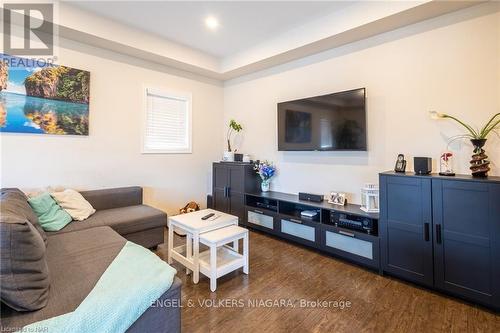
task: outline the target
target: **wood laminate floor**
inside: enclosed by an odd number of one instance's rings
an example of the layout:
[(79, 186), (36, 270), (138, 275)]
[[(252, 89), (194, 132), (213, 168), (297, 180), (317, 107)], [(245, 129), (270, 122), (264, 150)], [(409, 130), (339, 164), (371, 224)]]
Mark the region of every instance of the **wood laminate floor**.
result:
[[(500, 332), (500, 316), (483, 308), (471, 305), (387, 276), (381, 276), (371, 271), (297, 245), (256, 232), (250, 232), (250, 272), (247, 276), (240, 270), (218, 279), (217, 292), (210, 293), (208, 278), (200, 274), (200, 281), (196, 286), (180, 264), (174, 263), (182, 282), (182, 328), (184, 333), (199, 332), (406, 332)], [(168, 247), (164, 244), (158, 247), (157, 254), (166, 260)], [(316, 304), (305, 304), (305, 301), (330, 301), (325, 308)], [(185, 239), (175, 236), (175, 245), (181, 244)]]

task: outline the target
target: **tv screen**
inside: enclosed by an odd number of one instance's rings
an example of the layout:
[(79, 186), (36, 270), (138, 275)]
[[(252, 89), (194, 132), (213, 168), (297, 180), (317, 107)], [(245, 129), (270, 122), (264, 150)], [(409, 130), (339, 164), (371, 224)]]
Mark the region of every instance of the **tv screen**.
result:
[(317, 151), (350, 150), (363, 151), (367, 150), (366, 135), (365, 88), (348, 91), (278, 103), (278, 151)]

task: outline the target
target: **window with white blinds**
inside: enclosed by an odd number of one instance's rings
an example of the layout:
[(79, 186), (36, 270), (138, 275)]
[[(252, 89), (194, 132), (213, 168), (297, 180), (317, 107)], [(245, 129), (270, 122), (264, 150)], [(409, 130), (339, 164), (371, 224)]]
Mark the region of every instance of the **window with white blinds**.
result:
[(191, 153), (191, 94), (170, 93), (149, 88), (146, 88), (146, 103), (144, 136), (143, 141), (143, 153)]

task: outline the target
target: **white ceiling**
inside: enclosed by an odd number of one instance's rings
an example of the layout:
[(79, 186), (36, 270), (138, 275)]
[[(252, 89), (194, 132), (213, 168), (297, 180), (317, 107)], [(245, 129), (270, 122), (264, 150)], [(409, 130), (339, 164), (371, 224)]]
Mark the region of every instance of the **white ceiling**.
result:
[[(397, 29), (476, 5), (481, 13), (499, 11), (500, 1), (473, 0), (468, 1), (412, 0), (319, 1), (181, 1), (90, 1), (60, 0), (59, 7), (58, 33), (60, 37), (116, 52), (179, 70), (186, 75), (219, 81), (226, 81), (326, 51)], [(205, 27), (204, 20), (209, 15), (216, 17), (221, 23), (217, 31), (211, 31)]]
[[(199, 50), (218, 57), (226, 57), (253, 47), (264, 42), (269, 38), (274, 37), (350, 6), (353, 2), (345, 1), (266, 1), (204, 2), (142, 1), (72, 1), (71, 4), (101, 16), (138, 29)], [(210, 15), (216, 17), (220, 24), (216, 31), (211, 31), (204, 26), (204, 19)]]

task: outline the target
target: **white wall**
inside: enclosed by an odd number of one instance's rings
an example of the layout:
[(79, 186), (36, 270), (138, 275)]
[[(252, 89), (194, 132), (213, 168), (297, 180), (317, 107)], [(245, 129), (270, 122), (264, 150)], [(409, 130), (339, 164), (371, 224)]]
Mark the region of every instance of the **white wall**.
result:
[[(168, 69), (69, 41), (61, 41), (58, 64), (91, 71), (90, 98), (90, 133), (89, 137), (15, 134), (1, 133), (1, 186), (6, 187), (36, 188), (48, 186), (60, 186), (84, 189), (132, 185), (142, 185), (145, 189), (145, 202), (172, 213), (176, 212), (190, 200), (195, 200), (204, 205), (211, 175), (211, 162), (220, 158), (222, 136), (223, 98), (222, 86), (216, 84), (169, 74)], [(193, 97), (193, 154), (141, 155), (141, 138), (143, 85), (180, 91), (191, 92)]]
[[(500, 111), (500, 14), (485, 14), (485, 6), (481, 5), (297, 61), (226, 83), (224, 88), (209, 81), (110, 52), (62, 40), (58, 63), (91, 71), (90, 135), (86, 137), (14, 134), (1, 133), (1, 185), (28, 188), (51, 186), (64, 186), (82, 189), (131, 185), (145, 186), (145, 202), (172, 213), (191, 199), (203, 203), (210, 184), (212, 161), (219, 159), (224, 146), (225, 125), (230, 118), (235, 118), (245, 126), (245, 136), (240, 151), (252, 154), (256, 158), (274, 160), (280, 173), (271, 187), (275, 190), (290, 192), (307, 191), (321, 193), (337, 190), (351, 193), (351, 201), (359, 202), (359, 191), (364, 182), (377, 182), (377, 172), (393, 168), (396, 155), (401, 152), (411, 159), (414, 155), (432, 156), (435, 160), (446, 147), (446, 138), (463, 131), (452, 122), (430, 120), (427, 111), (432, 109), (451, 113), (479, 126), (492, 114)], [(367, 87), (369, 152), (277, 152), (276, 125), (276, 102), (349, 89)], [(193, 93), (193, 154), (167, 155), (141, 155), (142, 84)], [(458, 157), (456, 170), (467, 174), (471, 146), (466, 143), (451, 146)], [(500, 141), (492, 135), (486, 148), (494, 164), (491, 175), (500, 175)]]
[[(397, 153), (405, 153), (412, 171), (412, 156), (431, 156), (434, 160), (434, 170), (438, 170), (437, 159), (447, 145), (447, 138), (464, 131), (451, 121), (435, 121), (428, 118), (429, 109), (452, 114), (480, 127), (491, 115), (500, 111), (500, 13), (485, 13), (486, 7), (478, 6), (404, 28), (257, 74), (227, 82), (224, 89), (224, 118), (226, 123), (231, 117), (242, 123), (245, 129), (244, 142), (239, 151), (252, 154), (255, 158), (272, 160), (277, 164), (279, 175), (272, 184), (272, 189), (287, 192), (303, 191), (326, 194), (331, 190), (348, 192), (352, 202), (360, 202), (360, 189), (365, 182), (378, 182), (378, 172), (393, 169)], [(360, 87), (367, 88), (368, 152), (277, 152), (276, 102), (352, 89)], [(456, 155), (456, 172), (469, 174), (468, 163), (472, 149), (469, 143), (454, 143), (452, 149)], [(491, 135), (486, 150), (494, 164), (491, 175), (500, 175), (500, 144), (495, 135)]]

